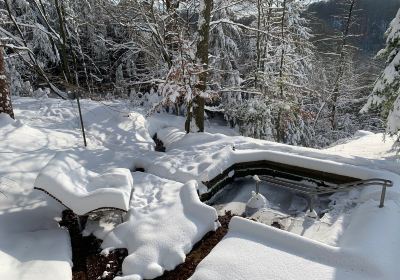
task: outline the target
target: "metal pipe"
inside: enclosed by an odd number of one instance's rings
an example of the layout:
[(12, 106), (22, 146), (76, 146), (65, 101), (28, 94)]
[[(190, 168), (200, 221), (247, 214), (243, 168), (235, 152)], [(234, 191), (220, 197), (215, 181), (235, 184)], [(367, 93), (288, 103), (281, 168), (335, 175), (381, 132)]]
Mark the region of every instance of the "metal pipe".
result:
[(311, 195), (310, 197), (309, 208), (309, 212), (313, 212), (314, 208), (314, 204), (315, 200), (314, 202), (315, 198), (314, 195)]
[(79, 96), (80, 95), (76, 94), (77, 103), (79, 112), (81, 128), (82, 129), (82, 133), (84, 142), (84, 146), (87, 147), (87, 144), (85, 132), (83, 121), (81, 109), (80, 103)]
[(381, 196), (380, 201), (379, 208), (383, 208), (384, 206), (385, 197), (386, 193), (386, 183), (385, 183), (382, 188)]
[(81, 217), (78, 215), (76, 215), (77, 225), (78, 223), (78, 227), (80, 234), (83, 230), (83, 229), (81, 221)]
[(259, 185), (261, 181), (260, 178), (256, 175), (254, 175), (253, 178), (256, 182), (256, 193), (258, 196), (259, 192)]

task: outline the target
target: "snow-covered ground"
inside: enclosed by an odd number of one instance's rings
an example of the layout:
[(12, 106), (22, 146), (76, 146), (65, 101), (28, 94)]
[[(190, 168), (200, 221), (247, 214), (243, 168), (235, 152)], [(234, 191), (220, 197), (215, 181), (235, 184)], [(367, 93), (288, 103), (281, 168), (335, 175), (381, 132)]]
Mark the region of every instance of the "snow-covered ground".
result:
[[(227, 235), (198, 266), (191, 280), (228, 280), (251, 279), (255, 280), (274, 279), (349, 279), (353, 280), (378, 279), (399, 279), (399, 272), (396, 255), (400, 246), (400, 242), (397, 237), (400, 229), (399, 223), (392, 222), (400, 219), (399, 205), (390, 202), (384, 209), (377, 208), (374, 204), (368, 203), (361, 207), (353, 221), (354, 226), (348, 230), (339, 247), (334, 247), (306, 238), (238, 217), (233, 218)], [(384, 230), (379, 227), (386, 225)], [(381, 235), (384, 231), (385, 237)]]
[[(127, 168), (132, 171), (140, 167), (152, 175), (132, 173), (138, 185), (131, 201), (131, 210), (125, 218), (126, 222), (118, 226), (101, 221), (100, 226), (89, 222), (87, 230), (106, 240), (102, 247), (128, 247), (129, 255), (123, 268), (126, 275), (138, 274), (133, 279), (158, 276), (164, 269), (172, 269), (184, 259), (184, 255), (212, 226), (215, 218), (209, 208), (194, 199), (194, 184), (185, 184), (191, 180), (197, 180), (199, 191), (204, 191), (201, 181), (209, 180), (237, 161), (266, 159), (361, 178), (383, 177), (395, 181), (395, 187), (388, 191), (385, 209), (377, 208), (380, 189), (372, 187), (366, 190), (340, 194), (331, 197), (331, 209), (321, 220), (308, 224), (289, 217), (286, 221), (290, 232), (274, 230), (265, 225), (249, 223), (245, 231), (241, 230), (240, 221), (235, 221), (227, 238), (202, 263), (193, 279), (239, 279), (240, 269), (254, 258), (246, 258), (246, 252), (255, 252), (260, 266), (272, 272), (263, 278), (251, 277), (246, 279), (280, 279), (301, 279), (299, 269), (313, 271), (328, 279), (346, 279), (350, 275), (360, 279), (396, 279), (393, 275), (400, 275), (392, 261), (399, 258), (398, 225), (400, 199), (399, 184), (400, 164), (391, 148), (394, 139), (383, 140), (383, 135), (360, 132), (355, 138), (325, 150), (319, 150), (290, 146), (238, 136), (230, 129), (208, 121), (206, 130), (214, 133), (182, 134), (184, 118), (157, 113), (146, 120), (141, 111), (130, 108), (126, 101), (102, 102), (81, 100), (88, 143), (88, 148), (83, 147), (76, 107), (73, 102), (54, 99), (15, 98), (13, 102), (17, 121), (12, 121), (4, 115), (0, 115), (0, 190), (5, 195), (0, 195), (0, 279), (48, 279), (49, 271), (58, 270), (57, 279), (71, 279), (69, 239), (64, 230), (59, 228), (57, 221), (63, 208), (59, 203), (32, 188), (40, 170), (60, 151), (67, 153), (88, 169), (100, 174), (112, 168)], [(247, 260), (227, 275), (237, 273), (235, 278), (201, 278), (205, 275), (215, 275), (225, 272), (217, 265), (226, 254), (232, 255), (231, 268), (236, 266), (236, 260)], [(289, 203), (284, 197), (281, 203), (287, 203), (286, 210), (300, 209), (304, 203), (300, 197), (292, 197)], [(172, 242), (174, 217), (168, 220), (168, 210), (175, 216), (184, 234)], [(155, 152), (152, 138), (155, 133), (166, 145), (166, 153)], [(249, 200), (251, 187), (244, 182), (243, 191), (236, 194), (239, 202)], [(148, 231), (165, 231), (165, 239), (149, 240)], [(268, 260), (271, 251), (277, 260), (285, 260), (278, 268), (271, 268), (276, 263)], [(264, 270), (250, 271), (256, 267), (249, 264), (243, 273), (264, 273)], [(141, 180), (158, 181), (151, 190)], [(24, 253), (18, 238), (27, 244), (23, 248), (31, 247), (30, 254)], [(170, 253), (177, 257), (172, 261), (163, 258)], [(280, 191), (275, 191), (274, 197), (270, 201), (279, 200)], [(219, 210), (233, 206), (228, 200)], [(130, 270), (136, 265), (143, 265), (143, 270)], [(270, 217), (268, 213), (278, 209), (269, 209), (261, 219)], [(199, 214), (186, 208), (199, 207)], [(237, 243), (237, 250), (226, 252), (233, 245)], [(44, 250), (37, 250), (35, 246), (42, 246)], [(51, 254), (45, 248), (53, 247)], [(282, 242), (287, 238), (291, 241), (286, 244)], [(252, 238), (252, 228), (257, 236)], [(36, 241), (39, 235), (43, 243)], [(154, 194), (158, 187), (160, 195)], [(140, 213), (144, 209), (150, 209), (145, 213)]]
[(131, 208), (125, 222), (121, 224), (106, 237), (102, 245), (103, 248), (127, 248), (129, 255), (124, 261), (122, 268), (124, 275), (131, 275), (125, 279), (141, 279), (152, 279), (163, 274), (164, 270), (172, 270), (179, 264), (184, 262), (186, 254), (190, 252), (194, 244), (200, 240), (207, 232), (216, 230), (218, 226), (217, 221), (218, 217), (216, 211), (211, 207), (201, 203), (196, 191), (196, 181), (190, 181), (184, 184), (159, 178), (159, 177), (140, 172), (133, 173), (135, 190), (131, 202)]

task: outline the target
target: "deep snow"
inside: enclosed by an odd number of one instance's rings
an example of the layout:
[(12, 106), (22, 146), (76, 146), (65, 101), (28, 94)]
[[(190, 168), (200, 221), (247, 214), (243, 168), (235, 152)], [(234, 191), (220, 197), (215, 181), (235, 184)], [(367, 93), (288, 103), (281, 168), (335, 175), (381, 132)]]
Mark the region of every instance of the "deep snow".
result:
[[(400, 247), (400, 241), (396, 237), (400, 229), (399, 223), (393, 223), (385, 228), (386, 238), (380, 238), (376, 234), (382, 233), (381, 225), (391, 219), (398, 220), (400, 214), (398, 205), (392, 202), (384, 210), (376, 208), (374, 203), (367, 203), (360, 207), (354, 218), (355, 227), (348, 231), (340, 247), (334, 247), (251, 221), (234, 216), (229, 226), (229, 231), (227, 235), (198, 266), (191, 280), (227, 280), (252, 279), (256, 280), (275, 279), (348, 279), (356, 280), (373, 279), (398, 279), (397, 259), (393, 258), (395, 253)], [(368, 215), (373, 219), (373, 223), (365, 221)], [(383, 252), (381, 246), (392, 249)], [(378, 237), (379, 241), (375, 244), (373, 243)]]
[(122, 266), (123, 274), (128, 276), (117, 279), (152, 279), (163, 274), (164, 270), (172, 270), (179, 264), (184, 262), (186, 254), (190, 252), (194, 244), (200, 240), (207, 232), (215, 230), (218, 226), (217, 221), (218, 217), (215, 209), (200, 202), (196, 189), (196, 181), (190, 181), (185, 184), (167, 180), (152, 175), (139, 172), (133, 173), (135, 190), (131, 200), (131, 208), (126, 218), (127, 221), (119, 225), (111, 233), (106, 236), (102, 245), (103, 248), (127, 248), (129, 253)]
[(92, 211), (104, 208), (116, 208), (124, 211), (128, 211), (130, 198), (133, 186), (133, 182), (130, 170), (125, 168), (115, 168), (110, 170), (103, 174), (99, 174), (86, 169), (72, 157), (64, 152), (58, 152), (39, 173), (34, 183), (34, 187), (48, 193), (59, 200), (77, 215), (85, 215)]
[[(13, 101), (17, 123), (4, 116), (0, 116), (0, 189), (6, 196), (0, 195), (0, 261), (10, 266), (0, 266), (0, 279), (13, 279), (27, 275), (34, 275), (34, 279), (47, 279), (49, 271), (60, 271), (56, 279), (70, 279), (70, 246), (64, 230), (58, 228), (56, 220), (64, 208), (49, 197), (33, 189), (34, 182), (40, 170), (60, 151), (66, 152), (85, 168), (101, 174), (112, 168), (125, 168), (133, 170), (140, 167), (153, 175), (138, 174), (156, 183), (153, 188), (164, 190), (165, 196), (156, 197), (145, 183), (139, 183), (126, 222), (115, 228), (115, 219), (89, 222), (85, 232), (93, 232), (106, 240), (104, 247), (127, 245), (131, 255), (139, 258), (128, 257), (127, 263), (143, 264), (143, 273), (159, 274), (163, 269), (171, 269), (184, 259), (184, 255), (206, 231), (212, 229), (215, 216), (211, 215), (211, 209), (195, 200), (194, 183), (186, 184), (190, 180), (197, 180), (199, 192), (206, 191), (201, 183), (215, 176), (234, 163), (246, 160), (265, 159), (353, 176), (360, 178), (383, 177), (395, 181), (395, 187), (388, 191), (385, 209), (377, 209), (380, 189), (372, 187), (361, 192), (357, 191), (334, 195), (329, 220), (312, 230), (301, 235), (304, 227), (301, 221), (287, 220), (296, 235), (283, 231), (276, 231), (267, 226), (256, 224), (254, 229), (266, 229), (262, 238), (249, 247), (247, 240), (252, 239), (253, 226), (249, 226), (231, 245), (239, 252), (253, 252), (260, 262), (273, 273), (275, 279), (285, 279), (291, 275), (295, 278), (301, 274), (297, 268), (319, 272), (330, 277), (336, 273), (335, 279), (345, 279), (347, 268), (355, 268), (351, 275), (374, 278), (379, 272), (379, 279), (395, 279), (393, 275), (399, 275), (398, 267), (390, 262), (398, 258), (398, 223), (392, 223), (399, 218), (399, 179), (400, 165), (390, 147), (394, 140), (388, 138), (384, 143), (382, 134), (361, 133), (353, 139), (325, 150), (319, 150), (290, 146), (238, 136), (208, 133), (185, 135), (182, 131), (183, 118), (162, 114), (156, 114), (146, 120), (141, 111), (133, 110), (125, 101), (101, 102), (82, 100), (82, 106), (89, 147), (83, 148), (76, 107), (73, 102), (54, 99), (15, 98)], [(46, 250), (30, 250), (29, 258), (24, 258), (16, 238), (21, 238), (26, 245), (34, 247), (38, 235), (44, 238), (42, 248), (49, 248), (56, 240), (59, 245), (50, 252)], [(370, 264), (372, 259), (377, 261), (360, 274), (358, 269), (363, 267), (354, 256), (341, 253), (344, 249), (363, 254), (360, 260)], [(152, 137), (155, 133), (166, 144), (166, 153), (155, 152)], [(174, 234), (174, 215), (179, 223), (179, 228), (188, 230), (178, 240), (167, 242)], [(241, 271), (246, 262), (229, 272), (235, 275), (250, 273), (257, 275), (256, 267), (248, 264), (248, 270)], [(148, 213), (150, 219), (138, 219), (140, 207), (145, 207), (155, 205), (154, 214)], [(283, 261), (286, 266), (274, 269), (275, 262), (256, 250), (273, 252), (274, 259)], [(234, 130), (208, 123), (208, 131), (222, 131), (226, 134), (235, 135)], [(165, 239), (147, 239), (148, 230), (162, 230), (165, 234)], [(208, 264), (207, 258), (200, 268), (216, 274), (221, 273), (218, 267)], [(183, 209), (185, 205), (197, 205), (206, 215)], [(132, 230), (132, 225), (139, 222), (150, 223), (151, 227)], [(219, 249), (225, 242), (216, 247), (217, 260), (230, 253)], [(341, 262), (321, 261), (331, 256), (337, 260), (336, 251), (340, 252)], [(170, 262), (163, 257), (170, 251), (176, 257)], [(164, 199), (171, 202), (163, 208), (156, 209)], [(317, 258), (307, 255), (306, 244), (311, 253), (315, 251)], [(36, 268), (44, 264), (48, 270), (39, 272)], [(290, 239), (290, 244), (282, 247), (280, 241)], [(124, 267), (125, 274), (137, 273)], [(168, 211), (171, 207), (173, 215), (168, 219)], [(342, 262), (351, 263), (342, 270)], [(171, 188), (160, 188), (165, 183)], [(187, 197), (176, 196), (178, 192)], [(25, 266), (24, 262), (29, 260), (29, 265)], [(375, 249), (374, 255), (368, 253)], [(150, 253), (141, 253), (149, 249)]]

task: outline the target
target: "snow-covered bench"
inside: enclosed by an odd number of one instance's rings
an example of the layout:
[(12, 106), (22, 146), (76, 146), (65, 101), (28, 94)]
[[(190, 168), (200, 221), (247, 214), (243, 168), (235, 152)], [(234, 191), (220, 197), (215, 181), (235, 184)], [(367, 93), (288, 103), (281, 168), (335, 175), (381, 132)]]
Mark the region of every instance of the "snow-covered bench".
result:
[(45, 192), (57, 200), (78, 215), (84, 215), (96, 210), (105, 209), (116, 209), (124, 211), (128, 211), (129, 207), (129, 203), (133, 185), (133, 179), (130, 170), (122, 168), (115, 168), (103, 174), (99, 174), (86, 169), (72, 157), (65, 153), (58, 153), (50, 161), (40, 172), (34, 184), (34, 188)]

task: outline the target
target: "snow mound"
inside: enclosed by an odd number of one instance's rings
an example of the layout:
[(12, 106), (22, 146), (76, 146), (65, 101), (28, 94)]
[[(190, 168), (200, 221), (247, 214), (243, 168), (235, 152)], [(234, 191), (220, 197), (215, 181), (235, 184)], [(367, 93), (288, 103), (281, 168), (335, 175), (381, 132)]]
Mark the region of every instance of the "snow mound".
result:
[(185, 184), (167, 180), (148, 174), (137, 172), (133, 176), (134, 191), (131, 200), (131, 208), (127, 215), (127, 221), (118, 226), (106, 236), (101, 248), (128, 248), (129, 256), (125, 258), (122, 268), (124, 276), (116, 279), (152, 279), (163, 274), (164, 270), (172, 270), (179, 264), (184, 262), (186, 254), (192, 249), (193, 245), (197, 242), (208, 232), (217, 229), (217, 214), (215, 209), (200, 202), (199, 198), (196, 192), (196, 181), (190, 181)]
[(2, 126), (15, 123), (15, 119), (14, 121), (8, 114), (4, 113), (0, 113), (0, 126)]
[(190, 280), (206, 279), (211, 280), (228, 280), (250, 279), (254, 280), (275, 279), (316, 279), (355, 280), (374, 279), (397, 280), (400, 272), (396, 255), (400, 248), (400, 242), (398, 235), (400, 228), (400, 224), (394, 221), (400, 220), (400, 207), (397, 201), (389, 200), (383, 208), (378, 208), (375, 201), (370, 200), (361, 204), (352, 215), (350, 226), (346, 229), (338, 247), (328, 245), (288, 232), (235, 216), (231, 221), (228, 234), (224, 238), (198, 266)]
[(326, 245), (283, 231), (239, 217), (234, 217), (229, 226), (229, 231), (227, 235), (198, 266), (191, 280), (228, 280), (250, 279), (254, 280), (277, 279), (375, 279), (380, 275), (375, 266), (363, 262), (363, 257), (346, 256), (337, 248)]
[[(323, 150), (292, 146), (239, 136), (229, 137), (221, 134), (199, 133), (191, 133), (185, 135), (179, 140), (173, 142), (167, 148), (167, 152), (154, 154), (148, 153), (134, 155), (134, 165), (144, 168), (148, 172), (161, 177), (184, 183), (192, 179), (205, 182), (209, 181), (235, 163), (247, 161), (268, 160), (296, 166), (349, 176), (356, 176), (355, 172), (347, 171), (356, 167), (375, 170), (375, 177), (382, 177), (383, 169), (396, 173), (400, 172), (400, 161), (396, 160), (395, 151), (390, 151), (395, 140), (388, 137), (383, 143), (383, 134), (370, 134), (352, 140), (348, 143)], [(364, 174), (360, 179), (374, 178)]]
[(355, 132), (354, 135), (355, 138), (360, 137), (368, 136), (372, 136), (376, 134), (375, 133), (368, 131), (363, 130), (359, 130)]
[[(38, 130), (25, 125), (18, 121), (14, 121), (9, 115), (5, 114), (0, 114), (0, 126), (1, 132), (0, 151), (4, 153), (31, 152), (44, 148), (47, 144), (47, 140), (45, 136), (42, 132)], [(26, 137), (21, 137), (23, 135)]]
[(56, 279), (61, 280), (67, 280), (72, 279), (71, 266), (72, 251), (71, 253), (69, 236), (67, 231), (62, 229), (48, 230), (21, 233), (0, 237), (0, 279), (9, 280), (52, 280)]
[(263, 208), (267, 206), (267, 200), (263, 195), (259, 193), (257, 194), (256, 192), (252, 191), (252, 196), (247, 203), (246, 206), (253, 209), (259, 209)]
[(133, 150), (141, 149), (148, 150), (153, 150), (154, 142), (148, 132), (148, 123), (144, 116), (140, 113), (123, 108), (117, 103), (110, 102), (102, 104), (103, 106), (97, 105), (89, 100), (82, 100), (82, 106), (85, 107), (83, 117), (86, 131), (89, 137), (89, 146), (94, 147), (99, 146), (115, 150), (123, 146), (126, 151), (128, 149)]
[(73, 210), (77, 215), (82, 215), (94, 210), (102, 208), (115, 208), (127, 211), (129, 208), (129, 201), (132, 188), (132, 177), (129, 169), (119, 168), (113, 169), (101, 175), (86, 169), (68, 154), (62, 152), (55, 155), (45, 167), (40, 172), (34, 184), (35, 188), (45, 191), (59, 200), (66, 206)]
[(173, 143), (178, 141), (183, 138), (186, 134), (186, 133), (182, 131), (177, 128), (173, 127), (167, 127), (157, 131), (157, 138), (163, 142), (163, 143), (167, 150), (171, 144), (172, 145)]

